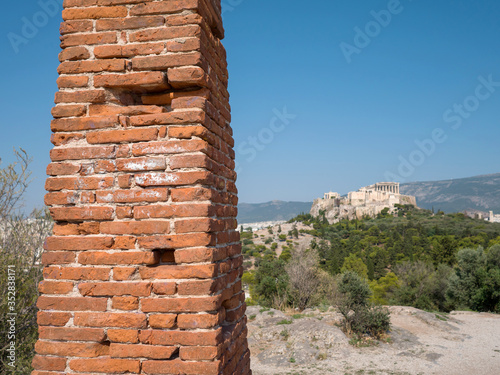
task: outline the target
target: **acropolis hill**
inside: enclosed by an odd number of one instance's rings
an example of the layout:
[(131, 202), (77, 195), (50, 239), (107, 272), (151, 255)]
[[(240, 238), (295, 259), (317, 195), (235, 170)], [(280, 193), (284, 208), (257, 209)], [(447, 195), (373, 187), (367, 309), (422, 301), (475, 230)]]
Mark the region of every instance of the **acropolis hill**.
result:
[(399, 183), (391, 182), (380, 182), (373, 185), (361, 188), (357, 191), (348, 193), (347, 196), (342, 196), (338, 193), (334, 192), (325, 193), (323, 198), (316, 199), (313, 204), (310, 213), (314, 216), (319, 216), (321, 211), (325, 211), (325, 218), (332, 224), (338, 222), (343, 219), (360, 219), (365, 216), (375, 217), (386, 208), (389, 208), (389, 212), (392, 212), (397, 204), (418, 206), (417, 205), (415, 196), (401, 195)]

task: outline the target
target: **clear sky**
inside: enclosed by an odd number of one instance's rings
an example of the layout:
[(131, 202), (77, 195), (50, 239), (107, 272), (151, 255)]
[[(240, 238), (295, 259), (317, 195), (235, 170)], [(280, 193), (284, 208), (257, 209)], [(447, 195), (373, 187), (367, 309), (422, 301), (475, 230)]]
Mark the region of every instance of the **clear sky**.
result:
[[(304, 201), (313, 199), (330, 190), (342, 193), (382, 180), (414, 181), (447, 179), (500, 172), (500, 2), (492, 0), (465, 1), (453, 0), (374, 0), (368, 1), (328, 0), (223, 0), (226, 38), (224, 43), (228, 51), (231, 101), (239, 176), (238, 185), (241, 202), (262, 202), (275, 199)], [(4, 3), (0, 26), (1, 69), (1, 116), (0, 155), (4, 164), (12, 161), (12, 147), (24, 147), (33, 157), (33, 183), (28, 196), (27, 207), (41, 206), (44, 192), (45, 168), (49, 162), (51, 109), (56, 86), (58, 60), (60, 11), (56, 15), (33, 0)], [(25, 28), (26, 20), (39, 26)]]

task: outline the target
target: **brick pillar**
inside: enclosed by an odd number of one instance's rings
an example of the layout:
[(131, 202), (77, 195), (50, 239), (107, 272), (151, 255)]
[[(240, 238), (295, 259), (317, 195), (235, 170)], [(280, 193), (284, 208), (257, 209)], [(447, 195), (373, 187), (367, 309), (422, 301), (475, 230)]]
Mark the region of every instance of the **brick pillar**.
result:
[(220, 41), (223, 37), (220, 0), (64, 0), (58, 91), (53, 111), (51, 164), (47, 167), (46, 202), (55, 221), (53, 237), (48, 238), (43, 256), (44, 278), (40, 285), (38, 322), (40, 335), (33, 364), (33, 375), (94, 374), (250, 374), (244, 298), (241, 286), (242, 260), (236, 219), (237, 191), (235, 185), (234, 156), (227, 87), (228, 79), (225, 51)]

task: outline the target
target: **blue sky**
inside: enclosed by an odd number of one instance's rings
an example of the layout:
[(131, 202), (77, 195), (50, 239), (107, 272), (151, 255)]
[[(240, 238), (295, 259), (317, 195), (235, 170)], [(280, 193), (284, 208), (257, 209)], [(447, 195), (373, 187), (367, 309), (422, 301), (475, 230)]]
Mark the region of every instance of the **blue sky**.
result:
[[(224, 43), (228, 52), (232, 113), (238, 165), (240, 202), (262, 202), (274, 199), (304, 201), (313, 199), (330, 190), (342, 193), (379, 181), (390, 179), (405, 181), (436, 180), (499, 172), (500, 106), (500, 1), (409, 0), (373, 1), (324, 0), (294, 1), (223, 0), (226, 38)], [(12, 147), (24, 147), (33, 157), (33, 183), (27, 198), (27, 207), (42, 206), (44, 192), (45, 168), (49, 162), (51, 109), (56, 86), (58, 59), (60, 14), (43, 17), (39, 12), (45, 12), (37, 1), (5, 2), (0, 25), (1, 73), (2, 78), (0, 156), (5, 164), (12, 161)], [(39, 24), (15, 50), (12, 44), (13, 33), (22, 36), (23, 18)]]

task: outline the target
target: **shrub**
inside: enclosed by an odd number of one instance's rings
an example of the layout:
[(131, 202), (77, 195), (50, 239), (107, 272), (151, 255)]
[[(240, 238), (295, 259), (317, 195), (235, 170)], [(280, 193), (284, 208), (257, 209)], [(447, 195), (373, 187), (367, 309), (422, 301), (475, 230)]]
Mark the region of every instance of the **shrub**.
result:
[[(45, 210), (35, 211), (28, 215), (19, 213), (22, 203), (23, 194), (28, 186), (30, 174), (28, 170), (30, 160), (24, 151), (15, 153), (18, 161), (0, 170), (0, 289), (4, 294), (0, 301), (0, 345), (2, 356), (2, 366), (5, 370), (10, 369), (17, 374), (29, 374), (31, 370), (31, 363), (34, 353), (34, 345), (38, 338), (37, 314), (36, 301), (38, 297), (38, 284), (42, 277), (42, 267), (40, 260), (43, 244), (52, 227), (51, 218)], [(16, 352), (15, 369), (8, 366), (7, 349), (11, 340), (8, 336), (10, 325), (6, 315), (11, 312), (16, 312), (15, 327)], [(15, 289), (15, 302), (14, 311), (10, 310), (8, 294), (9, 288), (9, 276), (14, 279)]]
[(387, 309), (379, 307), (370, 307), (369, 302), (371, 292), (367, 282), (354, 272), (345, 272), (340, 278), (338, 289), (340, 294), (337, 298), (336, 304), (339, 311), (344, 316), (343, 329), (346, 334), (350, 336), (360, 336), (366, 334), (378, 339), (384, 333), (390, 329), (390, 315)]

